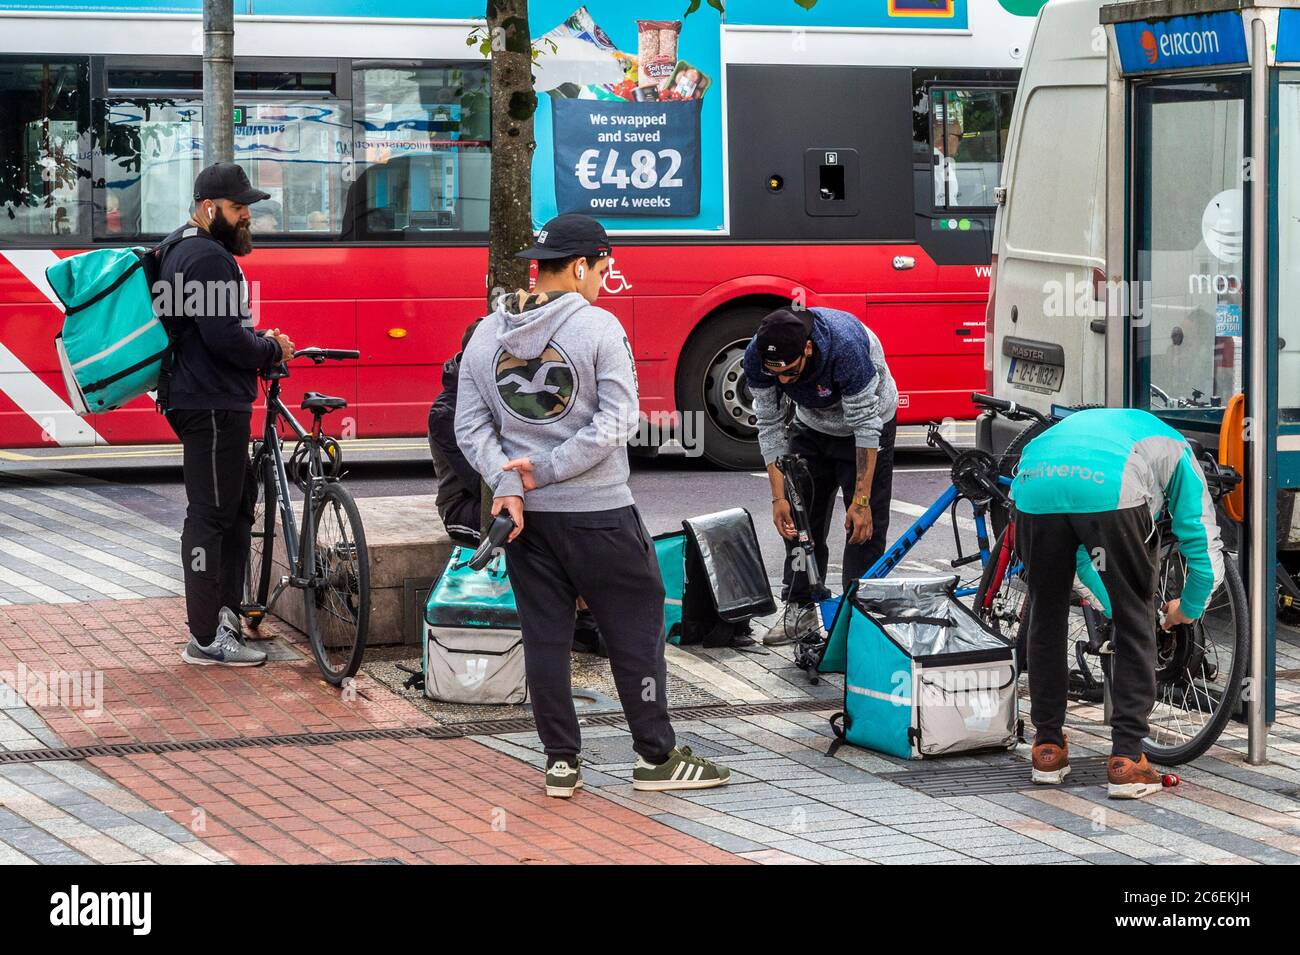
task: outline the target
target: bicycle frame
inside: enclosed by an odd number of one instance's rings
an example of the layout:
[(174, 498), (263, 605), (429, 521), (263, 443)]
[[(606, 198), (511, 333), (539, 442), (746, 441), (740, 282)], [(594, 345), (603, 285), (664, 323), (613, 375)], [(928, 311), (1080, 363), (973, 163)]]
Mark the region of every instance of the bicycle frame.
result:
[[(309, 537), (314, 526), (315, 488), (319, 482), (324, 480), (318, 440), (308, 441), (309, 482), (304, 498), (303, 524), (300, 530), (292, 510), (287, 469), (283, 456), (278, 423), (285, 420), (299, 441), (309, 438), (319, 438), (319, 434), (307, 431), (292, 415), (280, 397), (280, 379), (287, 377), (287, 371), (279, 369), (265, 376), (269, 383), (266, 397), (262, 452), (269, 454), (273, 464), (277, 489), (277, 503), (286, 551), (286, 559), (291, 576), (278, 582), (267, 600), (267, 612), (273, 606), (287, 585), (299, 588), (313, 588), (316, 584), (316, 568), (307, 576), (302, 565), (302, 556), (314, 548)], [(263, 546), (271, 546), (271, 542), (264, 542)]]
[[(951, 485), (884, 553), (878, 561), (863, 574), (863, 579), (877, 579), (885, 577), (899, 564), (924, 536), (961, 497), (961, 493), (955, 485)], [(981, 565), (986, 565), (991, 557), (986, 517), (987, 507), (972, 501), (971, 505), (974, 517), (978, 554)], [(977, 588), (963, 587), (956, 590), (954, 595), (961, 597), (973, 595)], [(1004, 477), (998, 477), (999, 485), (1010, 487), (1011, 479)]]

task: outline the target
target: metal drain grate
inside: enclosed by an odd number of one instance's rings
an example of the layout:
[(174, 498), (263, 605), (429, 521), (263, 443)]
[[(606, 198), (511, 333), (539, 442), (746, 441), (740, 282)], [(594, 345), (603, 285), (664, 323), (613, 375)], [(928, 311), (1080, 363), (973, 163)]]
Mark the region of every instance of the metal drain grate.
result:
[[(959, 768), (946, 768), (940, 763), (905, 771), (879, 774), (881, 779), (890, 781), (924, 794), (938, 798), (972, 795), (1008, 794), (1036, 788), (1030, 779), (1030, 763), (1016, 759), (1011, 763)], [(1054, 788), (1080, 788), (1107, 784), (1106, 757), (1085, 757), (1072, 760), (1070, 773), (1062, 784)]]
[[(730, 705), (725, 704), (713, 705), (669, 707), (670, 716), (678, 720), (705, 720), (760, 715), (778, 715), (797, 712), (832, 711), (839, 708), (840, 700), (805, 699)], [(536, 726), (532, 718), (517, 718), (449, 723), (447, 727), (456, 729), (466, 736), (527, 732)], [(621, 712), (586, 715), (580, 712), (579, 716), (585, 725), (600, 726), (618, 725), (626, 722)]]
[[(197, 752), (262, 747), (327, 745), (358, 741), (397, 740), (416, 738), (445, 739), (531, 731), (535, 724), (531, 718), (515, 718), (385, 730), (380, 729), (146, 743), (97, 744), (84, 746), (0, 751), (0, 765), (179, 752)], [(670, 714), (678, 720), (711, 719), (751, 715), (773, 715), (835, 709), (834, 705), (820, 700), (805, 699), (749, 704), (670, 708)], [(583, 717), (587, 725), (616, 725), (626, 722), (620, 712)]]
[(79, 760), (98, 757), (110, 757), (177, 752), (198, 752), (218, 750), (231, 750), (259, 747), (327, 745), (355, 741), (396, 740), (422, 736), (432, 738), (453, 738), (461, 736), (459, 732), (442, 727), (421, 727), (386, 730), (364, 730), (335, 732), (143, 743), (99, 744), (71, 747), (19, 750), (0, 752), (0, 765), (59, 760)]

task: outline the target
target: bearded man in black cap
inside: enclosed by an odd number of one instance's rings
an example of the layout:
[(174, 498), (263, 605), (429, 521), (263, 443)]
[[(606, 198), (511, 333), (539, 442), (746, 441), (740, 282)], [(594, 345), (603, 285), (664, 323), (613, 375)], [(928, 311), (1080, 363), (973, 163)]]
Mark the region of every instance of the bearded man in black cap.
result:
[(239, 615), (256, 495), (256, 479), (249, 458), (252, 404), (257, 395), (258, 372), (293, 357), (294, 343), (276, 328), (264, 334), (255, 331), (247, 283), (237, 260), (251, 251), (250, 205), (270, 196), (252, 187), (243, 169), (232, 163), (217, 163), (203, 170), (196, 179), (191, 220), (162, 242), (156, 303), (171, 303), (160, 310), (173, 344), (161, 376), (157, 402), (183, 446), (183, 475), (188, 504), (181, 541), (190, 640), (181, 658), (196, 665), (255, 666), (264, 662), (267, 654), (245, 645)]
[[(846, 511), (842, 579), (844, 591), (879, 559), (884, 550), (889, 522), (898, 394), (879, 339), (854, 314), (827, 308), (775, 310), (764, 319), (745, 353), (744, 370), (754, 400), (761, 450), (771, 482), (774, 524), (788, 545), (783, 577), (784, 611), (762, 640), (768, 646), (794, 641), (818, 627), (817, 611), (812, 603), (807, 574), (795, 573), (792, 543), (796, 533), (782, 475), (775, 463), (783, 454), (798, 454), (807, 461), (813, 485), (807, 490), (811, 530), (818, 568), (827, 568), (829, 530), (837, 493), (842, 495)], [(784, 395), (795, 407), (794, 419), (787, 429), (781, 400)]]

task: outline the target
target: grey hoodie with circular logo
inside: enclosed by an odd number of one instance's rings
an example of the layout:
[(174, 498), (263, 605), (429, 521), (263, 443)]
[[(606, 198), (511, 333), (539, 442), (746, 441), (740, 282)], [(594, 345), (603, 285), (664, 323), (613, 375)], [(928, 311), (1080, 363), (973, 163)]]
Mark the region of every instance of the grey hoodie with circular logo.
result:
[[(612, 314), (591, 304), (574, 292), (539, 301), (538, 295), (503, 295), (496, 310), (483, 321), (464, 352), (461, 363), (455, 431), (460, 448), (497, 497), (524, 496), (526, 508), (537, 511), (600, 511), (632, 505), (626, 445), (639, 427), (639, 406), (634, 359), (624, 329)], [(519, 474), (501, 470), (508, 460), (529, 457), (538, 487), (525, 494)]]

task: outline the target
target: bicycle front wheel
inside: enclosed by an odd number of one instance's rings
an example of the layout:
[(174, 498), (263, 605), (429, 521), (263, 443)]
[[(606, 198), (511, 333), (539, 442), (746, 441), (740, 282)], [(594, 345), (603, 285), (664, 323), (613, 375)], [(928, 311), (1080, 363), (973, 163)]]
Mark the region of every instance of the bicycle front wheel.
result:
[(355, 674), (361, 663), (367, 634), (370, 608), (370, 575), (365, 535), (358, 509), (350, 493), (341, 484), (330, 482), (320, 486), (310, 538), (310, 559), (304, 566), (311, 569), (314, 583), (304, 591), (307, 629), (318, 665), (326, 680), (337, 686)]
[(245, 575), (243, 615), (252, 629), (258, 629), (265, 617), (272, 573), (278, 495), (272, 460), (269, 454), (259, 450), (254, 456), (252, 466), (256, 479), (253, 523)]
[[(1238, 706), (1249, 657), (1248, 617), (1245, 590), (1233, 555), (1224, 551), (1225, 578), (1212, 595), (1202, 616), (1191, 625), (1177, 627), (1170, 631), (1156, 631), (1156, 698), (1149, 720), (1148, 736), (1144, 741), (1144, 751), (1151, 761), (1170, 766), (1198, 759), (1216, 741)], [(1175, 542), (1162, 554), (1155, 600), (1157, 607), (1181, 596), (1186, 576), (1186, 561)]]

